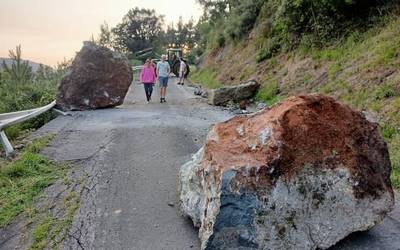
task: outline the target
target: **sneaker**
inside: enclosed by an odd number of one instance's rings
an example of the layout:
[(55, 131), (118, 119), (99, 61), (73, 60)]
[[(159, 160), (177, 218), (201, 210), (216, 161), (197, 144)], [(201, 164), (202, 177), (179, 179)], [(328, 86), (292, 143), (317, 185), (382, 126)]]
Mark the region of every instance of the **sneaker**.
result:
[(160, 103), (163, 103), (163, 98), (160, 98)]

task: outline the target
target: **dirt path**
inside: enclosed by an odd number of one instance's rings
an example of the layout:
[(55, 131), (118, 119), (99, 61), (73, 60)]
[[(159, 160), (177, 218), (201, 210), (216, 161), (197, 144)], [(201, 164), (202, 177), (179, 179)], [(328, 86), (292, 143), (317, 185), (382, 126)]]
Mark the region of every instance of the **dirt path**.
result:
[[(180, 167), (200, 148), (211, 125), (216, 122), (228, 119), (231, 115), (208, 105), (191, 94), (191, 89), (176, 85), (175, 80), (171, 78), (166, 104), (155, 102), (146, 105), (142, 86), (134, 85), (126, 99), (126, 104), (119, 108), (75, 113), (73, 117), (59, 117), (40, 130), (38, 134), (57, 133), (55, 140), (44, 152), (53, 159), (72, 162), (75, 166), (68, 175), (79, 182), (82, 188), (80, 206), (74, 218), (71, 229), (60, 249), (199, 249), (199, 242), (197, 238), (197, 230), (193, 228), (191, 222), (181, 217), (177, 211), (176, 199), (177, 193), (177, 174)], [(398, 207), (384, 222), (368, 232), (355, 234), (337, 245), (334, 249), (400, 249), (400, 211)], [(11, 249), (16, 239), (0, 245), (0, 249)], [(158, 99), (158, 93), (154, 93), (154, 99)]]

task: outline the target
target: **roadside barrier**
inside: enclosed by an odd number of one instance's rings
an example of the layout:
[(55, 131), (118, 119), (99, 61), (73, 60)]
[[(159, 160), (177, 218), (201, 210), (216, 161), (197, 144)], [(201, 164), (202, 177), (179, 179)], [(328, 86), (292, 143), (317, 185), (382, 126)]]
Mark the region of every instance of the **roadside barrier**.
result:
[[(0, 141), (6, 153), (6, 157), (12, 157), (14, 154), (14, 150), (4, 131), (6, 128), (33, 118), (38, 116), (43, 113), (52, 109), (56, 105), (56, 101), (54, 101), (49, 104), (45, 106), (38, 108), (27, 110), (8, 113), (0, 114)], [(55, 109), (54, 110), (62, 115), (66, 115), (66, 113)]]
[[(45, 106), (33, 109), (27, 110), (8, 113), (0, 114), (0, 141), (5, 151), (7, 157), (12, 157), (14, 154), (14, 149), (7, 137), (4, 131), (7, 127), (20, 123), (38, 116), (43, 113), (48, 111), (52, 109), (58, 113), (65, 115), (69, 114), (53, 108), (55, 107), (57, 101), (54, 101), (49, 104)], [(133, 76), (135, 81), (139, 81), (139, 76), (142, 66), (136, 66), (132, 68), (134, 73)]]
[(140, 82), (140, 72), (142, 68), (142, 66), (134, 66), (133, 68), (132, 66), (133, 74), (133, 82)]

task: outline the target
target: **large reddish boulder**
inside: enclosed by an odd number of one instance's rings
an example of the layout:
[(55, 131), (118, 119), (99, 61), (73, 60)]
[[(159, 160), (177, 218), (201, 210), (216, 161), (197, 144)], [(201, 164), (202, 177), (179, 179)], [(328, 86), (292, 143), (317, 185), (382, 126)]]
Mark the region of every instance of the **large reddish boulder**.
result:
[(90, 42), (84, 42), (84, 46), (76, 56), (69, 70), (62, 80), (57, 98), (57, 106), (64, 110), (82, 110), (102, 108), (118, 106), (122, 104), (133, 78), (132, 69), (129, 62), (126, 57), (117, 52)]
[(329, 97), (315, 94), (305, 96), (293, 97), (278, 105), (247, 116), (238, 116), (225, 122), (215, 125), (209, 134), (205, 146), (180, 170), (180, 202), (182, 212), (191, 218), (196, 226), (200, 227), (199, 235), (204, 249), (326, 249), (353, 232), (366, 230), (381, 222), (394, 205), (394, 198), (390, 180), (391, 165), (386, 144), (379, 133), (378, 125), (367, 121), (363, 115)]

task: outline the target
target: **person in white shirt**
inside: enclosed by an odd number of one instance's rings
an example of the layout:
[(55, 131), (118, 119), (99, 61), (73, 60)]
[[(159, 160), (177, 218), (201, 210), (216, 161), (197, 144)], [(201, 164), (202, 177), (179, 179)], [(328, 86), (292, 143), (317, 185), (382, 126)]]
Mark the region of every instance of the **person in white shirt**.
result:
[(180, 79), (179, 80), (178, 85), (184, 85), (184, 81), (187, 69), (187, 66), (182, 57), (180, 57), (179, 60), (180, 60), (180, 64), (179, 75)]
[(156, 74), (159, 80), (160, 88), (160, 103), (166, 102), (165, 96), (166, 94), (166, 89), (168, 85), (168, 79), (170, 72), (170, 68), (169, 64), (166, 60), (166, 56), (164, 55), (161, 56), (161, 61), (157, 63), (156, 70)]

